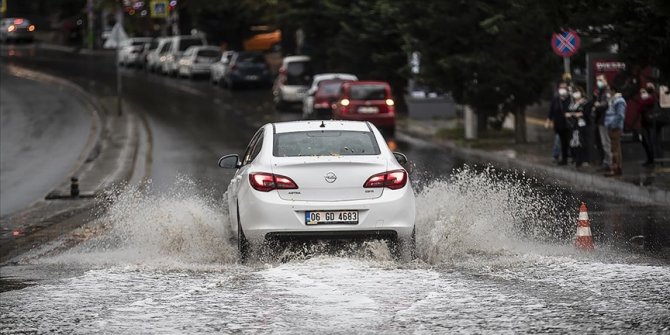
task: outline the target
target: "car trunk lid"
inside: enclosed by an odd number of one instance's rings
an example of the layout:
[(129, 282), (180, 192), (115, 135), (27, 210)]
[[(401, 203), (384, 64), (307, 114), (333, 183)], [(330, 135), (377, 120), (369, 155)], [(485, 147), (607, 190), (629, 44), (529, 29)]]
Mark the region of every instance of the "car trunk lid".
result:
[(383, 194), (383, 188), (367, 188), (363, 187), (368, 178), (381, 172), (385, 172), (387, 168), (387, 161), (380, 155), (366, 155), (364, 156), (320, 156), (298, 157), (276, 157), (273, 166), (273, 173), (291, 178), (298, 185), (298, 189), (288, 190), (277, 190), (281, 198), (285, 200), (304, 201), (340, 201), (370, 199), (378, 198)]

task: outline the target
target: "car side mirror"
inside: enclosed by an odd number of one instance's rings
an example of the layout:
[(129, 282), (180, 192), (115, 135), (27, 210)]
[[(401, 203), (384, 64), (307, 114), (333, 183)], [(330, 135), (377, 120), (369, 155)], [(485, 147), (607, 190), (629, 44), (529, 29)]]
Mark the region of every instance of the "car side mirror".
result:
[(231, 155), (226, 155), (220, 158), (218, 162), (218, 166), (222, 168), (231, 169), (235, 169), (240, 168), (241, 164), (239, 160), (239, 156), (236, 154), (229, 154)]
[(404, 166), (405, 165), (408, 163), (408, 159), (407, 159), (406, 155), (403, 154), (399, 152), (393, 152), (393, 154), (398, 163)]

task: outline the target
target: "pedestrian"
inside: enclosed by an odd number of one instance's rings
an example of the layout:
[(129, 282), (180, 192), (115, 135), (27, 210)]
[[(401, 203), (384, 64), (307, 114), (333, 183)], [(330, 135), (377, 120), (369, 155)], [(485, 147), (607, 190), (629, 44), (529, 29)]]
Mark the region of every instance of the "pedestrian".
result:
[(605, 119), (605, 115), (609, 107), (609, 100), (611, 97), (610, 89), (607, 80), (603, 74), (596, 76), (596, 82), (597, 88), (594, 94), (592, 109), (592, 119), (597, 127), (599, 143), (598, 147), (599, 147), (602, 157), (601, 166), (601, 171), (607, 172), (611, 170), (612, 159), (610, 138), (607, 129), (604, 124)]
[(621, 136), (623, 131), (625, 114), (627, 105), (626, 102), (618, 88), (616, 88), (611, 91), (615, 94), (610, 98), (609, 107), (606, 112), (604, 124), (607, 129), (611, 145), (612, 162), (610, 166), (610, 170), (603, 175), (610, 177), (613, 176), (620, 176), (622, 173), (622, 163)]
[(658, 136), (660, 133), (660, 122), (658, 122), (659, 115), (661, 111), (657, 103), (655, 95), (655, 87), (652, 83), (648, 83), (645, 87), (640, 89), (639, 102), (639, 109), (641, 120), (641, 132), (642, 144), (646, 154), (646, 160), (642, 165), (646, 167), (653, 167), (655, 162), (655, 154), (660, 151)]
[(557, 90), (557, 94), (552, 100), (547, 119), (545, 122), (545, 127), (548, 128), (553, 124), (553, 128), (560, 141), (561, 158), (558, 165), (567, 165), (567, 160), (569, 148), (570, 131), (567, 124), (565, 114), (569, 111), (569, 107), (571, 102), (571, 98), (569, 93), (568, 86), (566, 82), (561, 81), (558, 86)]
[(568, 126), (570, 130), (570, 142), (571, 155), (575, 162), (576, 167), (588, 166), (587, 149), (587, 126), (590, 122), (589, 114), (586, 110), (587, 105), (587, 101), (584, 95), (584, 90), (580, 87), (574, 87), (572, 95), (572, 102), (569, 107), (568, 112), (565, 114)]

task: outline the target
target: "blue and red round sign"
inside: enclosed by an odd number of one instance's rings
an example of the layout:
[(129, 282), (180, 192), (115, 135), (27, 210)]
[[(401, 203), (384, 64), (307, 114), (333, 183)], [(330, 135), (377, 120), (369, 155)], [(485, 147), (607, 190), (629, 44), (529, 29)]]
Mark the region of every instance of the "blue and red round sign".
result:
[(551, 41), (552, 48), (557, 55), (564, 57), (569, 57), (575, 54), (578, 50), (580, 46), (581, 40), (577, 33), (573, 30), (569, 30), (558, 33), (553, 33)]

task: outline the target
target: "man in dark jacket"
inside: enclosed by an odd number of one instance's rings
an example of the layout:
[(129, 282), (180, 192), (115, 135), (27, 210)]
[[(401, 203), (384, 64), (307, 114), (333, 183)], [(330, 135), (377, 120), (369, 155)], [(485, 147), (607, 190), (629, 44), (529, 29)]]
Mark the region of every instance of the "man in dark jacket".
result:
[(567, 123), (566, 117), (566, 113), (568, 113), (571, 100), (567, 83), (561, 82), (558, 87), (556, 96), (552, 100), (547, 118), (546, 125), (553, 124), (553, 128), (556, 134), (559, 136), (561, 148), (561, 159), (558, 165), (566, 165), (568, 156), (570, 135), (570, 130)]

